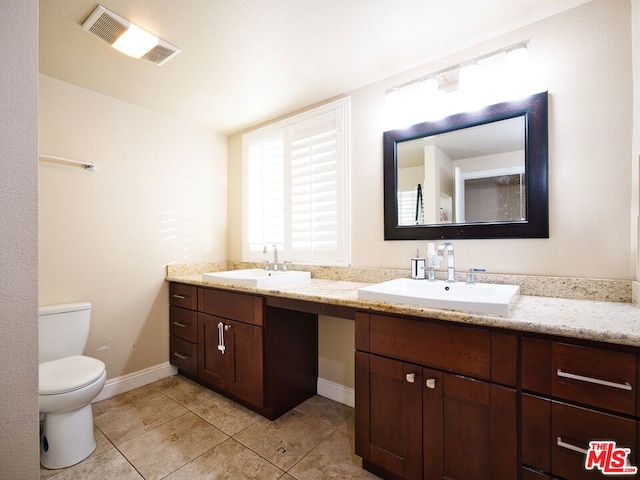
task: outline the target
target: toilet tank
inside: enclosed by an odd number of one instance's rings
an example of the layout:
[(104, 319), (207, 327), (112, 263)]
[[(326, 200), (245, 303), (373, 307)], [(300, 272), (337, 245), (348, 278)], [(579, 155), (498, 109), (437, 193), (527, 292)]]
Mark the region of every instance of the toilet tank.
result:
[(74, 355), (82, 355), (86, 346), (90, 325), (91, 303), (83, 302), (57, 305), (41, 306), (39, 310), (39, 363), (45, 362)]

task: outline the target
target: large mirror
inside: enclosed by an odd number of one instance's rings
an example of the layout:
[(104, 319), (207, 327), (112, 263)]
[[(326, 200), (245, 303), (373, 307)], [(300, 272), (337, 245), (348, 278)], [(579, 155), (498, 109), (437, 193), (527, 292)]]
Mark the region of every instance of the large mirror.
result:
[(547, 112), (547, 93), (543, 92), (517, 101), (500, 103), (475, 112), (457, 114), (437, 121), (417, 124), (407, 128), (384, 132), (384, 190), (385, 240), (508, 238), (548, 238), (548, 216), (547, 153), (548, 135)]

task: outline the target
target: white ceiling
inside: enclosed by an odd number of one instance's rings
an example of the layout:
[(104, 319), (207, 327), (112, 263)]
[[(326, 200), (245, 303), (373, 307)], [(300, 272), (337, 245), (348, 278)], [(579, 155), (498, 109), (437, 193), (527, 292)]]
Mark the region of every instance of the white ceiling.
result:
[(41, 73), (144, 107), (207, 126), (219, 132), (230, 134), (264, 121), (350, 91), (584, 3), (590, 0), (142, 0), (102, 0), (102, 5), (179, 47), (183, 52), (163, 66), (129, 58), (113, 49), (105, 42), (81, 29), (81, 25), (98, 4), (91, 0), (39, 0), (40, 39), (39, 58)]

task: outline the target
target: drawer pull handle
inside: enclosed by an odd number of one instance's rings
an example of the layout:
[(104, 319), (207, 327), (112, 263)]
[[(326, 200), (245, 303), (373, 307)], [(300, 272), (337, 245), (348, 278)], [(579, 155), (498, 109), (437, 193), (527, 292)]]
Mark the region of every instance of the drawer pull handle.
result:
[(557, 438), (557, 445), (560, 447), (579, 453), (586, 455), (589, 454), (587, 450), (569, 443), (563, 441), (561, 437), (559, 435)]
[(185, 296), (181, 295), (174, 294), (173, 297), (179, 299), (185, 299)]
[(190, 357), (186, 355), (179, 352), (174, 352), (173, 355), (182, 360), (186, 360)]
[(429, 378), (431, 379), (427, 379), (425, 383), (427, 388), (431, 389), (435, 389), (436, 383), (436, 379), (434, 378)]
[(557, 376), (570, 379), (601, 385), (624, 390), (631, 391), (633, 387), (627, 382), (623, 383), (618, 383), (591, 377), (574, 374), (562, 371), (561, 369), (557, 369)]
[(185, 328), (189, 326), (188, 325), (180, 322), (178, 321), (174, 321), (173, 324), (179, 327)]
[(224, 322), (219, 322), (218, 325), (218, 345), (217, 349), (224, 355), (226, 350), (224, 336), (225, 327), (223, 323)]
[(408, 373), (410, 374), (406, 374), (405, 378), (408, 383), (414, 383), (415, 381), (415, 373)]

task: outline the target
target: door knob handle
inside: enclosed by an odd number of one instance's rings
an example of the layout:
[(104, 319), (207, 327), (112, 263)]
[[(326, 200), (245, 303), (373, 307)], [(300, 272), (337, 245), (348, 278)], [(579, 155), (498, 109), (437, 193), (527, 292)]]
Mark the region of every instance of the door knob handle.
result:
[(436, 380), (433, 378), (429, 378), (431, 379), (427, 379), (425, 383), (426, 383), (426, 387), (431, 389), (435, 389), (436, 384)]
[(406, 374), (406, 381), (409, 383), (414, 383), (415, 381), (415, 373), (408, 373), (410, 374)]

